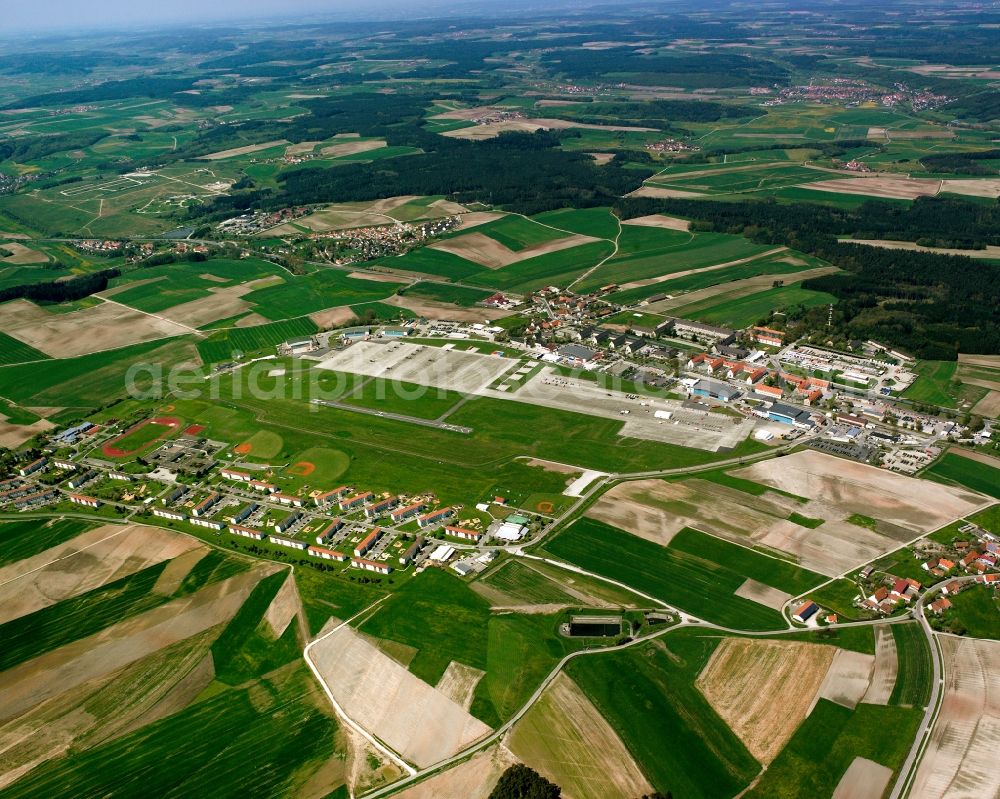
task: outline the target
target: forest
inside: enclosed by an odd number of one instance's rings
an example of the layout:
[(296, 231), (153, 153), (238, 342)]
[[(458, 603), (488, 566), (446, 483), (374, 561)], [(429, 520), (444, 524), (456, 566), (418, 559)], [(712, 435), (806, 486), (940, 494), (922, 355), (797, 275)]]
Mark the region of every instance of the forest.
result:
[(1000, 354), (1000, 330), (995, 323), (1000, 313), (1000, 269), (994, 264), (961, 256), (878, 248), (838, 240), (838, 236), (878, 237), (911, 240), (927, 235), (929, 225), (936, 231), (966, 237), (966, 241), (989, 243), (1000, 237), (1000, 210), (993, 206), (939, 198), (921, 198), (908, 207), (873, 200), (854, 210), (805, 203), (783, 204), (774, 201), (718, 202), (678, 199), (626, 199), (615, 206), (624, 219), (657, 212), (694, 218), (693, 229), (745, 235), (759, 243), (782, 244), (816, 256), (845, 270), (841, 273), (804, 281), (805, 288), (828, 292), (839, 298), (838, 316), (851, 337), (880, 339), (926, 359), (954, 360), (959, 352)]

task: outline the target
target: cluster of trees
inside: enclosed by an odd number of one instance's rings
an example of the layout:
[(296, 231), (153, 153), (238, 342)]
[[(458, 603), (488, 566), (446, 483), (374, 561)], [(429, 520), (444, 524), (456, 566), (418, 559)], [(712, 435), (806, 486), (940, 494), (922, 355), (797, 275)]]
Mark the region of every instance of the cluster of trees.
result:
[(77, 131), (44, 136), (37, 136), (20, 139), (9, 139), (0, 143), (0, 160), (14, 159), (20, 162), (28, 162), (44, 158), (55, 153), (88, 147), (108, 137), (108, 131)]
[(843, 272), (806, 281), (804, 287), (833, 294), (839, 299), (836, 322), (844, 336), (882, 340), (925, 359), (954, 360), (959, 352), (1000, 354), (1000, 331), (994, 322), (1000, 314), (1000, 271), (992, 265), (965, 257), (871, 247), (838, 240), (838, 235), (875, 232), (890, 233), (884, 237), (912, 239), (920, 221), (962, 232), (964, 224), (973, 240), (996, 238), (996, 208), (954, 200), (927, 198), (907, 208), (873, 201), (853, 211), (807, 203), (781, 204), (773, 201), (719, 202), (682, 200), (631, 199), (619, 202), (618, 211), (625, 218), (659, 212), (694, 218), (695, 229), (740, 234), (762, 243), (782, 244), (807, 252), (842, 268)]
[(709, 101), (687, 100), (655, 100), (648, 102), (625, 102), (619, 103), (597, 102), (587, 104), (582, 111), (573, 108), (573, 113), (561, 112), (558, 108), (549, 112), (553, 116), (591, 124), (611, 124), (655, 127), (667, 131), (677, 122), (713, 122), (724, 119), (760, 116), (767, 113), (764, 109), (725, 104)]
[[(1000, 149), (992, 149), (987, 151), (944, 153), (923, 156), (919, 162), (930, 171), (941, 173), (955, 173), (982, 176), (991, 176), (996, 175), (998, 171), (996, 165), (981, 163), (985, 161), (1000, 160)], [(1000, 106), (997, 113), (1000, 114)]]
[[(968, 119), (986, 122), (1000, 118), (1000, 90), (987, 90), (967, 95), (953, 101), (942, 107), (942, 111), (946, 112), (959, 119)], [(975, 52), (968, 51), (963, 48), (963, 52)], [(958, 63), (953, 60), (948, 63)]]
[(522, 764), (517, 764), (508, 768), (501, 776), (497, 784), (489, 795), (489, 799), (561, 799), (561, 788), (543, 777), (534, 770)]
[(106, 289), (110, 280), (120, 275), (120, 269), (112, 268), (64, 280), (16, 285), (0, 289), (0, 303), (15, 299), (22, 298), (41, 303), (58, 303), (78, 300), (100, 291)]

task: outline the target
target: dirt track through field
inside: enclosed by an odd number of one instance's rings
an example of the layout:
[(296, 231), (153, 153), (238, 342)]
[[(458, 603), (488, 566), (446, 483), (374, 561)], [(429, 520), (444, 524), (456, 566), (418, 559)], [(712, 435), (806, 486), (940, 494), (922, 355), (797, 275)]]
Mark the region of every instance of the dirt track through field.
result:
[(68, 541), (0, 569), (0, 623), (10, 621), (119, 579), (166, 560), (170, 560), (201, 547), (195, 539), (157, 528), (140, 525), (104, 525), (85, 532)]
[(1000, 642), (944, 636), (938, 636), (944, 659), (945, 688), (940, 712), (931, 733), (928, 746), (917, 770), (910, 796), (916, 799), (974, 799), (1000, 796), (1000, 772), (997, 768), (997, 752), (1000, 745)]
[(762, 764), (767, 765), (777, 756), (808, 712), (838, 650), (822, 645), (799, 642), (726, 638), (720, 643), (697, 679), (696, 685), (716, 711)]
[[(672, 280), (694, 274), (705, 273), (764, 259), (784, 252), (787, 248), (779, 247), (763, 253), (710, 266), (690, 269), (666, 274), (650, 278), (627, 282), (620, 285), (621, 290), (629, 289), (664, 283), (668, 283)], [(769, 276), (772, 282), (774, 278)]]
[(621, 221), (623, 225), (630, 225), (661, 228), (685, 232), (689, 232), (691, 221), (661, 214), (653, 214)]
[(633, 799), (651, 792), (652, 788), (616, 733), (588, 698), (570, 678), (561, 672), (546, 689), (533, 707), (514, 729), (509, 740), (510, 750), (526, 764), (560, 786), (566, 799)]
[[(755, 277), (722, 283), (702, 289), (680, 294), (668, 299), (649, 304), (646, 309), (650, 312), (665, 312), (684, 306), (707, 305), (740, 298), (763, 291), (772, 287), (775, 279), (774, 275), (760, 275)], [(804, 270), (793, 274), (795, 282), (835, 273), (840, 269), (830, 266)]]
[(419, 679), (347, 625), (313, 645), (311, 652), (313, 660), (333, 695), (348, 716), (407, 760), (420, 766), (427, 766), (451, 755), (490, 732), (490, 728), (470, 715), (464, 708), (443, 693)]

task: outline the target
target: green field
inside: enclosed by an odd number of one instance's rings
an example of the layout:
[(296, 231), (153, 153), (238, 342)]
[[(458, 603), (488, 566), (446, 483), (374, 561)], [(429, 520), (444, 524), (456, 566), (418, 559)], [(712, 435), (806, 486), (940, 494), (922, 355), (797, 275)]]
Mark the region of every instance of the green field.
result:
[(312, 334), (318, 332), (318, 327), (310, 318), (296, 318), (252, 327), (238, 328), (230, 328), (216, 332), (198, 343), (198, 351), (203, 361), (207, 364), (230, 360), (234, 357), (234, 352), (250, 353), (265, 349), (270, 349), (287, 340)]
[(363, 382), (361, 386), (344, 394), (339, 400), (345, 404), (432, 420), (442, 416), (462, 399), (461, 393), (400, 381), (374, 378)]
[(927, 470), (922, 475), (948, 482), (954, 482), (996, 498), (1000, 500), (1000, 469), (951, 453), (947, 453)]
[(463, 307), (473, 307), (478, 303), (490, 296), (492, 292), (485, 290), (432, 282), (421, 282), (400, 292), (402, 295), (440, 302), (451, 303)]
[(290, 319), (329, 308), (366, 302), (385, 298), (392, 295), (400, 284), (352, 278), (340, 271), (329, 269), (290, 279), (281, 284), (258, 289), (245, 295), (243, 299), (257, 306), (255, 311), (266, 318), (274, 320)]
[(861, 613), (853, 604), (854, 598), (860, 594), (861, 590), (852, 580), (845, 578), (840, 578), (818, 590), (809, 593), (808, 598), (814, 601), (824, 609), (832, 612), (838, 615), (840, 621), (854, 621), (860, 619)]
[(200, 262), (171, 264), (134, 271), (112, 281), (109, 287), (122, 289), (113, 293), (114, 301), (151, 313), (159, 312), (179, 304), (211, 296), (213, 291), (268, 277), (289, 276), (283, 270), (268, 262), (252, 258), (238, 260), (216, 259)]
[(579, 602), (572, 595), (562, 590), (558, 584), (530, 566), (516, 560), (508, 560), (482, 578), (478, 582), (496, 589), (526, 604), (575, 604)]
[(915, 368), (917, 379), (900, 396), (914, 401), (932, 404), (947, 408), (956, 408), (963, 403), (974, 404), (988, 393), (987, 389), (981, 387), (963, 384), (956, 374), (959, 363), (953, 361), (919, 361)]
[(482, 266), (450, 253), (428, 247), (420, 247), (401, 256), (382, 258), (374, 263), (395, 270), (434, 275), (456, 281), (460, 281), (483, 270)]
[(48, 359), (50, 356), (0, 331), (0, 366)]
[(755, 760), (694, 686), (694, 681), (721, 639), (717, 636), (705, 637), (685, 630), (664, 637), (655, 643), (616, 652), (577, 658), (567, 666), (567, 673), (577, 683), (615, 730), (657, 790), (688, 799), (733, 796), (748, 785), (760, 768)]
[(569, 208), (547, 212), (532, 217), (538, 222), (571, 232), (600, 238), (613, 239), (618, 233), (618, 225), (610, 209), (604, 208), (574, 209)]
[(804, 289), (797, 284), (773, 288), (744, 297), (729, 300), (719, 303), (708, 300), (673, 309), (673, 313), (679, 317), (696, 319), (713, 324), (717, 324), (739, 329), (749, 326), (763, 319), (768, 319), (773, 311), (794, 306), (806, 308), (835, 303), (837, 299), (831, 294)]
[(36, 555), (48, 549), (71, 539), (89, 529), (92, 525), (84, 521), (73, 519), (58, 519), (56, 520), (29, 520), (8, 522), (0, 524), (0, 566), (4, 566)]
[(482, 234), (502, 244), (509, 249), (517, 253), (532, 246), (564, 238), (566, 234), (560, 231), (535, 222), (527, 218), (512, 214), (495, 221), (475, 227), (474, 232)]
[(613, 250), (612, 245), (605, 241), (596, 241), (567, 249), (536, 256), (495, 270), (484, 269), (469, 277), (464, 278), (465, 282), (481, 286), (524, 293), (552, 284), (565, 284), (609, 255)]
[(964, 629), (966, 635), (977, 638), (1000, 640), (1000, 603), (993, 588), (988, 586), (974, 585), (951, 597), (953, 607), (947, 611), (946, 618), (949, 624), (949, 629), (954, 630), (956, 625)]
[(781, 613), (733, 595), (748, 577), (797, 596), (825, 579), (785, 561), (781, 561), (689, 529), (679, 532), (666, 548), (592, 519), (580, 519), (545, 544), (547, 551), (585, 569), (628, 584), (688, 612), (720, 625), (741, 629), (766, 630), (783, 628), (785, 624)]
[(896, 644), (898, 669), (896, 681), (890, 699), (890, 704), (899, 706), (921, 708), (925, 707), (930, 698), (932, 674), (932, 662), (928, 642), (918, 622), (902, 624), (895, 624), (890, 627)]
[(825, 699), (821, 699), (756, 785), (746, 796), (755, 799), (796, 799), (803, 796), (832, 796), (841, 778), (856, 757), (862, 756), (896, 771), (908, 753), (923, 714), (923, 710), (860, 704), (852, 711)]

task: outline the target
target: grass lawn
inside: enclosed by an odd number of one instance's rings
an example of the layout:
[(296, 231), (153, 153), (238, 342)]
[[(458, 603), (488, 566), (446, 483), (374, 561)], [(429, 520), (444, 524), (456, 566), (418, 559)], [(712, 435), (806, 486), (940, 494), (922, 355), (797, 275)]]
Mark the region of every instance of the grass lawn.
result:
[(577, 658), (568, 665), (567, 672), (587, 695), (615, 730), (657, 790), (687, 799), (700, 799), (735, 795), (752, 780), (760, 768), (755, 760), (694, 686), (694, 681), (721, 639), (717, 636), (702, 637), (694, 631), (678, 631), (650, 644), (621, 651)]
[(1000, 500), (1000, 470), (987, 464), (976, 461), (951, 453), (946, 454), (922, 474), (944, 482), (955, 482)]
[(1000, 504), (996, 504), (984, 510), (970, 516), (968, 520), (974, 523), (996, 535), (1000, 536)]
[(853, 606), (853, 599), (862, 592), (852, 580), (845, 578), (841, 578), (818, 590), (809, 593), (808, 598), (814, 601), (823, 608), (836, 613), (841, 621), (851, 621), (860, 619), (861, 615), (858, 609)]
[(902, 397), (918, 402), (923, 402), (949, 408), (956, 408), (963, 402), (973, 404), (987, 394), (987, 389), (957, 382), (956, 371), (958, 365), (956, 361), (919, 361), (916, 366), (917, 379), (902, 393)]
[(922, 715), (922, 710), (861, 704), (853, 711), (822, 698), (756, 785), (746, 796), (755, 799), (797, 799), (804, 796), (832, 796), (841, 778), (856, 757), (863, 756), (896, 771), (908, 753)]
[(343, 395), (340, 401), (350, 405), (432, 420), (436, 419), (446, 412), (462, 399), (462, 395), (457, 392), (415, 384), (381, 378), (376, 378)]
[(784, 621), (778, 612), (733, 594), (748, 577), (793, 594), (801, 593), (825, 579), (790, 563), (772, 558), (689, 529), (682, 530), (666, 548), (595, 520), (583, 518), (559, 533), (544, 546), (547, 551), (585, 569), (622, 582), (711, 622), (740, 629), (765, 630), (783, 628)]

